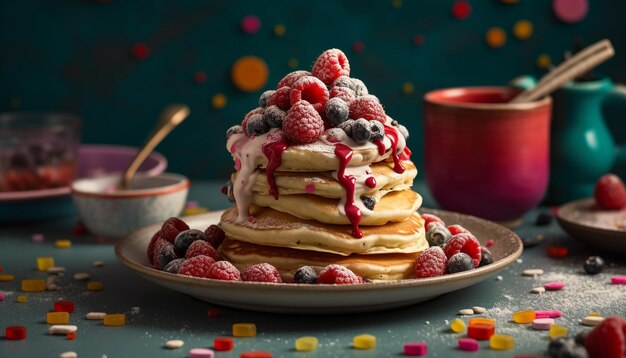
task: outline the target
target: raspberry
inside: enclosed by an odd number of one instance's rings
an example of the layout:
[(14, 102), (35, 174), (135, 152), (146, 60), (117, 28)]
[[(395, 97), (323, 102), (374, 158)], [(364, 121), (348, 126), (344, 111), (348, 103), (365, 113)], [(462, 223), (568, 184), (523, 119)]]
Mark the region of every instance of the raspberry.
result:
[(310, 103), (318, 113), (322, 113), (327, 101), (329, 100), (329, 93), (326, 85), (317, 78), (312, 76), (307, 76), (301, 78), (293, 84), (290, 96), (290, 102), (292, 106), (300, 100), (304, 100)]
[(290, 86), (286, 86), (280, 88), (275, 92), (273, 96), (268, 99), (267, 106), (277, 105), (281, 109), (286, 111), (291, 107), (290, 94), (292, 90)]
[(331, 98), (339, 98), (343, 100), (349, 105), (356, 100), (356, 96), (354, 92), (354, 91), (349, 88), (345, 87), (336, 87), (336, 86), (331, 89), (329, 94)]
[(475, 268), (473, 264), (472, 258), (463, 252), (458, 252), (460, 253), (455, 254), (451, 257), (450, 257), (446, 266), (446, 272), (449, 274), (461, 272), (471, 270)]
[(259, 106), (264, 108), (267, 107), (267, 104), (269, 100), (274, 94), (277, 91), (271, 90), (267, 90), (269, 91), (265, 91), (259, 98)]
[(416, 259), (414, 268), (415, 278), (422, 278), (440, 276), (446, 272), (447, 258), (441, 247), (435, 246), (434, 247), (430, 247), (421, 253)]
[(312, 75), (309, 71), (299, 70), (295, 71), (288, 74), (284, 77), (279, 82), (277, 86), (277, 89), (279, 89), (286, 86), (290, 87), (298, 80), (302, 77), (306, 76), (310, 76)]
[(321, 117), (314, 107), (306, 101), (299, 101), (292, 106), (288, 111), (283, 122), (283, 130), (288, 139), (294, 143), (310, 143), (317, 139), (324, 131), (324, 123)]
[(321, 284), (353, 284), (364, 283), (363, 279), (347, 268), (343, 266), (335, 264), (332, 264), (325, 267), (318, 275), (317, 282)]
[(323, 111), (326, 121), (330, 127), (335, 127), (341, 123), (348, 119), (349, 111), (349, 107), (347, 103), (343, 100), (339, 98), (331, 98), (326, 104)]
[(386, 120), (386, 115), (384, 110), (382, 106), (375, 97), (371, 96), (364, 96), (358, 98), (350, 104), (350, 117), (355, 119), (360, 118), (364, 118), (368, 120), (375, 120), (379, 121), (384, 124)]
[(470, 233), (469, 231), (460, 225), (456, 224), (454, 225), (449, 225), (447, 228), (452, 235), (455, 235), (461, 233)]
[(211, 265), (210, 269), (206, 277), (214, 279), (233, 281), (241, 281), (240, 273), (238, 269), (228, 261), (219, 261)]
[(473, 262), (474, 267), (478, 267), (481, 260), (481, 247), (479, 242), (472, 234), (468, 233), (463, 233), (452, 236), (446, 244), (443, 249), (447, 257), (450, 258), (454, 255), (460, 252), (465, 253), (470, 256)]
[(445, 226), (445, 222), (437, 216), (432, 214), (430, 214), (424, 213), (426, 214), (421, 214), (421, 216), (424, 220), (424, 227), (427, 228), (428, 228), (430, 223), (433, 222), (438, 222)]
[(241, 277), (243, 281), (263, 282), (278, 283), (282, 283), (282, 280), (278, 271), (275, 267), (267, 263), (260, 263), (249, 267), (241, 273)]
[(176, 238), (174, 244), (177, 253), (179, 257), (184, 257), (187, 250), (192, 243), (198, 240), (206, 241), (206, 237), (202, 231), (195, 229), (189, 229), (191, 230), (186, 230), (179, 233)]
[(272, 106), (267, 107), (263, 116), (263, 120), (272, 128), (281, 128), (285, 115), (286, 117), (286, 112), (279, 107), (275, 105), (270, 105)]
[(214, 259), (208, 256), (203, 255), (199, 255), (183, 261), (178, 270), (178, 275), (185, 275), (189, 276), (205, 278), (209, 278), (209, 274), (212, 267), (215, 263)]
[(244, 128), (247, 136), (249, 137), (258, 136), (268, 132), (270, 128), (269, 124), (264, 120), (264, 115), (258, 114), (254, 114), (247, 119), (245, 123), (245, 127)]
[(160, 237), (160, 231), (157, 231), (152, 237), (149, 244), (147, 251), (148, 258), (151, 265), (154, 264), (154, 256), (153, 251), (154, 253), (154, 247), (156, 243)]
[(186, 252), (185, 257), (187, 259), (197, 256), (202, 255), (208, 256), (214, 259), (214, 261), (220, 261), (221, 259), (216, 249), (210, 244), (206, 241), (200, 240), (192, 242)]
[(626, 187), (620, 178), (614, 174), (605, 174), (597, 181), (594, 190), (594, 196), (596, 204), (602, 209), (617, 210), (626, 207)]
[(345, 54), (340, 49), (328, 49), (316, 59), (311, 71), (312, 75), (318, 78), (323, 82), (328, 85), (332, 84), (339, 76), (350, 76), (350, 67), (349, 62)]
[(215, 248), (217, 249), (225, 239), (225, 234), (223, 230), (222, 230), (220, 226), (213, 224), (212, 223), (204, 232), (204, 233), (206, 237), (206, 241), (210, 244)]
[(615, 317), (608, 317), (604, 320), (589, 333), (585, 341), (585, 346), (590, 358), (602, 357), (603, 358), (620, 358), (626, 356), (626, 321), (620, 317), (613, 316)]
[(189, 226), (183, 221), (175, 217), (171, 217), (164, 222), (160, 230), (160, 234), (161, 238), (173, 244), (175, 239), (179, 232), (189, 229)]

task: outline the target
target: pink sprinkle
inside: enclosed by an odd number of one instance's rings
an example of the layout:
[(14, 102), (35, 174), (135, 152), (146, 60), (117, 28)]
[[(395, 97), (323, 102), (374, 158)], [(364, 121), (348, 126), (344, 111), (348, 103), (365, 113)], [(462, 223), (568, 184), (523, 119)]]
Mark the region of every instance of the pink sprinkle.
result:
[(546, 290), (552, 291), (556, 291), (561, 289), (565, 287), (565, 284), (561, 282), (550, 282), (543, 285)]
[(256, 221), (255, 217), (251, 216), (249, 216), (247, 220), (249, 223), (254, 223)]
[(472, 338), (461, 338), (459, 339), (458, 340), (458, 348), (462, 350), (469, 351), (477, 351), (479, 350), (479, 346), (478, 341)]
[(241, 28), (244, 33), (251, 34), (258, 32), (261, 26), (261, 21), (259, 17), (255, 15), (249, 15), (245, 17), (244, 17), (241, 22)]
[(490, 239), (488, 240), (487, 241), (485, 245), (487, 246), (485, 247), (490, 247), (494, 245), (494, 240)]
[(549, 330), (554, 323), (555, 323), (554, 319), (550, 318), (538, 318), (532, 321), (532, 328), (536, 330)]
[(198, 207), (199, 205), (197, 201), (187, 201), (185, 205), (185, 209), (199, 208)]
[(405, 356), (406, 355), (413, 356), (422, 356), (427, 354), (427, 343), (425, 342), (414, 342), (410, 343), (406, 343), (403, 347)]
[(2, 291), (0, 291), (0, 302), (4, 301), (5, 297), (5, 293)]
[(626, 276), (613, 276), (611, 279), (611, 283), (613, 284), (617, 284), (626, 285)]
[(535, 312), (536, 318), (558, 318), (562, 316), (562, 314), (560, 310), (538, 310), (536, 311)]
[(194, 348), (190, 350), (189, 355), (190, 358), (214, 358), (214, 354), (213, 350), (204, 348)]
[(305, 187), (305, 192), (309, 194), (315, 193), (314, 192), (315, 188), (315, 184), (314, 184), (310, 183), (312, 184), (307, 184)]
[(33, 234), (31, 238), (33, 242), (38, 243), (40, 243), (44, 241), (44, 235), (40, 233), (35, 233), (37, 234)]

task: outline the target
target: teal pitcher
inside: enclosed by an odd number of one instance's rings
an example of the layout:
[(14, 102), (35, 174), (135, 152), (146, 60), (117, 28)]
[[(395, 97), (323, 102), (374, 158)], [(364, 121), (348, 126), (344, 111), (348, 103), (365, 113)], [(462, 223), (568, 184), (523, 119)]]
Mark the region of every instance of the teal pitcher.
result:
[[(552, 93), (553, 105), (551, 132), (550, 180), (545, 203), (557, 205), (576, 199), (592, 196), (595, 183), (600, 176), (609, 172), (626, 168), (626, 143), (616, 144), (605, 120), (604, 109), (618, 105), (621, 112), (621, 123), (615, 123), (620, 133), (626, 133), (626, 91), (615, 86), (609, 78), (605, 78), (592, 81), (570, 82)], [(512, 84), (517, 87), (527, 88), (535, 84), (533, 77), (524, 76), (514, 80)]]

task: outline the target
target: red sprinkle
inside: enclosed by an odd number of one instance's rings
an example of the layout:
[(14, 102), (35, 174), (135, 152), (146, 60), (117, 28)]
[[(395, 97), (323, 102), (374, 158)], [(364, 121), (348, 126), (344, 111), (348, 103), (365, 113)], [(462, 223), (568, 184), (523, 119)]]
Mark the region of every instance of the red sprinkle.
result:
[(245, 352), (241, 353), (240, 358), (271, 358), (273, 357), (272, 353), (265, 351), (248, 351), (250, 352)]
[(477, 341), (477, 340), (470, 338), (462, 338), (458, 339), (458, 348), (462, 350), (469, 351), (478, 351), (480, 347)]
[(141, 60), (146, 59), (150, 54), (150, 50), (147, 44), (145, 43), (137, 43), (132, 46), (131, 52), (134, 59)]
[(568, 254), (568, 247), (564, 246), (552, 246), (552, 245), (548, 247), (547, 252), (547, 253), (549, 257), (558, 258), (566, 257)]
[(8, 340), (19, 340), (26, 339), (27, 335), (27, 328), (24, 326), (13, 325), (15, 326), (9, 326), (5, 328), (5, 339)]
[(54, 306), (53, 311), (56, 312), (66, 312), (70, 313), (74, 312), (75, 306), (74, 302), (70, 301), (61, 300), (59, 301), (54, 302)]
[(468, 337), (478, 340), (488, 340), (491, 336), (495, 334), (495, 325), (489, 324), (483, 324), (477, 323), (468, 327), (467, 334)]
[(211, 318), (219, 316), (220, 312), (220, 310), (218, 309), (212, 309), (208, 311), (208, 317), (212, 317)]
[(422, 356), (427, 354), (427, 347), (428, 347), (426, 342), (411, 342), (413, 343), (408, 343), (404, 344), (403, 349), (405, 355), (412, 356)]
[(72, 340), (76, 339), (77, 335), (77, 333), (75, 332), (70, 332), (68, 333), (67, 333), (66, 337), (68, 340)]
[(234, 342), (232, 338), (228, 337), (219, 337), (214, 339), (214, 347), (213, 347), (215, 351), (228, 351), (232, 350), (234, 346)]

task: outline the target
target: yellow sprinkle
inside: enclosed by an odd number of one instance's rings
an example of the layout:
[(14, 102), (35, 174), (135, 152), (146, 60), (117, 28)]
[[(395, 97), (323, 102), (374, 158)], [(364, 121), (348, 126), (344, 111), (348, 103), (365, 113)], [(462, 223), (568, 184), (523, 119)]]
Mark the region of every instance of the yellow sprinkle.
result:
[(516, 38), (520, 40), (525, 40), (529, 39), (532, 35), (533, 31), (533, 25), (530, 21), (526, 20), (520, 20), (515, 23), (513, 28), (513, 32)]
[(354, 337), (353, 340), (353, 345), (355, 349), (372, 349), (376, 348), (376, 337), (372, 335), (368, 334), (362, 334), (364, 335), (359, 335)]
[(534, 310), (527, 310), (525, 311), (518, 311), (513, 313), (513, 320), (517, 323), (522, 324), (526, 324), (530, 323), (536, 318), (536, 314)]
[(486, 41), (489, 46), (493, 48), (499, 48), (503, 46), (506, 42), (506, 34), (502, 28), (496, 27), (492, 27), (487, 31), (486, 36)]
[(285, 35), (286, 31), (286, 30), (285, 26), (281, 24), (278, 24), (274, 26), (274, 33), (276, 36), (281, 37)]
[(403, 85), (402, 89), (405, 94), (409, 94), (413, 92), (414, 91), (414, 87), (413, 83), (409, 82), (405, 82)]
[(101, 282), (95, 281), (91, 281), (87, 283), (87, 289), (90, 291), (99, 291), (103, 289), (103, 285)]
[(232, 325), (232, 332), (233, 336), (238, 337), (251, 337), (256, 336), (256, 325), (253, 323), (236, 323)]
[(41, 279), (26, 279), (21, 281), (21, 290), (27, 292), (37, 292), (44, 291), (46, 283), (45, 280)]
[(598, 317), (602, 317), (600, 313), (596, 312), (589, 312), (587, 316)]
[(120, 326), (125, 325), (126, 320), (124, 319), (126, 318), (125, 314), (105, 314), (104, 318), (103, 319), (103, 324), (106, 326)]
[(288, 61), (288, 66), (292, 69), (296, 69), (298, 67), (299, 63), (299, 61), (295, 58), (290, 58)]
[(392, 3), (392, 7), (397, 9), (401, 7), (402, 7), (403, 3), (403, 1), (401, 0), (392, 0), (391, 3)]
[(463, 320), (459, 319), (455, 319), (450, 323), (450, 327), (452, 331), (456, 333), (460, 333), (465, 331), (466, 326)]
[(65, 324), (69, 323), (69, 313), (67, 312), (48, 312), (47, 315), (47, 323), (50, 324)]
[(313, 351), (317, 349), (318, 344), (318, 340), (316, 337), (308, 336), (304, 336), (306, 337), (301, 337), (296, 339), (295, 343), (295, 347), (296, 351)]
[(56, 240), (54, 244), (55, 247), (60, 248), (69, 248), (72, 246), (72, 242), (69, 240), (65, 239), (63, 240)]
[(481, 317), (477, 317), (475, 318), (471, 318), (469, 321), (469, 326), (471, 326), (477, 324), (481, 324), (494, 325), (495, 327), (496, 322), (495, 320), (487, 318)]
[(38, 270), (43, 272), (47, 271), (50, 267), (54, 267), (55, 265), (55, 261), (53, 257), (38, 257), (36, 258), (37, 268)]
[(495, 334), (490, 337), (490, 348), (497, 350), (509, 350), (515, 348), (515, 341), (513, 337), (509, 335), (499, 334)]
[(26, 303), (28, 301), (28, 297), (24, 295), (19, 295), (17, 298), (17, 302), (20, 303)]
[(212, 97), (211, 102), (212, 106), (216, 109), (220, 109), (225, 107), (227, 103), (227, 98), (224, 94), (220, 93), (216, 94)]
[(0, 282), (10, 282), (14, 280), (14, 275), (10, 274), (0, 274)]
[(568, 334), (568, 328), (555, 324), (553, 324), (550, 329), (549, 333), (549, 337), (552, 339), (563, 336), (567, 336)]
[(183, 210), (183, 215), (187, 216), (191, 215), (195, 215), (204, 213), (208, 212), (208, 208), (198, 207), (196, 208), (188, 208)]
[(541, 69), (549, 69), (549, 68), (551, 64), (551, 59), (549, 55), (545, 54), (542, 54), (538, 56), (537, 61), (537, 67)]

